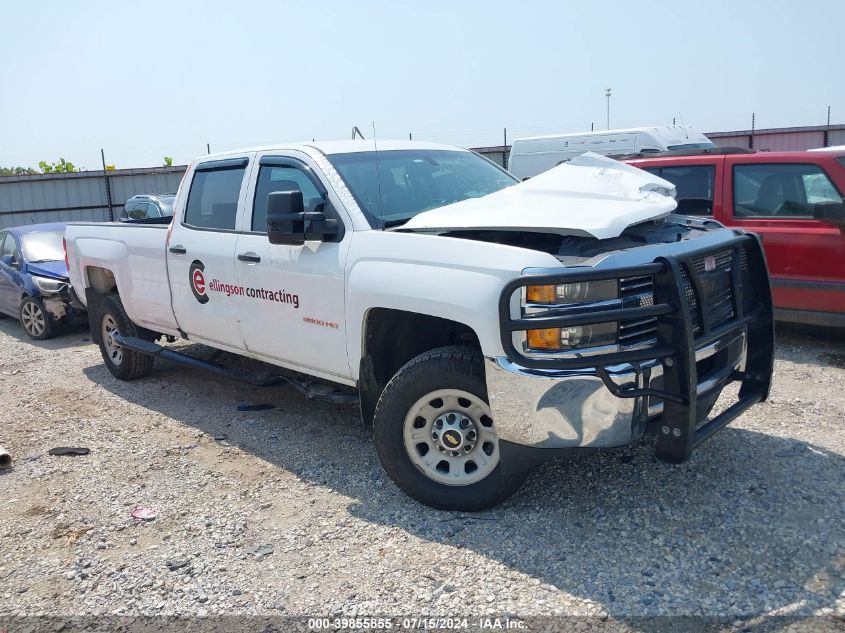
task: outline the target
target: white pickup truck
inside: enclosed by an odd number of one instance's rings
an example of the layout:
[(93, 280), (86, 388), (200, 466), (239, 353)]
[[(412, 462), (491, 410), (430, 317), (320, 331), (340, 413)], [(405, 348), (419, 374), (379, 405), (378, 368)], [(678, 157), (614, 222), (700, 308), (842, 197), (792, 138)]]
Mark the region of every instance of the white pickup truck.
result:
[[(464, 149), (424, 143), (354, 141), (273, 146), (202, 157), (189, 166), (176, 198), (171, 224), (70, 224), (65, 235), (72, 287), (88, 307), (92, 334), (112, 375), (127, 381), (147, 375), (157, 356), (260, 384), (287, 382), (307, 396), (359, 402), (364, 423), (372, 424), (378, 456), (391, 479), (412, 498), (441, 509), (479, 510), (502, 502), (518, 489), (534, 464), (578, 450), (618, 447), (655, 433), (657, 457), (672, 462), (687, 460), (693, 449), (752, 405), (767, 398), (773, 359), (772, 307), (765, 261), (757, 238), (710, 221), (672, 215), (671, 184), (632, 167), (590, 153), (523, 183), (486, 159)], [(187, 339), (276, 366), (266, 374), (249, 374), (176, 352), (161, 340)], [(711, 410), (724, 385), (741, 382), (736, 400), (710, 419)]]

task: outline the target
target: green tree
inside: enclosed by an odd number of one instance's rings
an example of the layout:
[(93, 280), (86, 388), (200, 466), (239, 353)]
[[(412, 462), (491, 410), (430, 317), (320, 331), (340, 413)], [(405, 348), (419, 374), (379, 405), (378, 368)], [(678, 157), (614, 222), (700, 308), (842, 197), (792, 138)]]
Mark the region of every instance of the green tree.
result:
[(169, 156), (165, 156), (163, 160), (164, 160), (164, 165), (168, 167), (171, 167), (173, 162), (173, 158)]
[(0, 167), (0, 176), (10, 176), (31, 175), (35, 175), (39, 173), (38, 171), (32, 168), (26, 167), (21, 167), (17, 166), (15, 167)]
[(69, 173), (78, 171), (72, 163), (62, 158), (60, 158), (58, 163), (48, 163), (45, 161), (39, 161), (39, 167), (43, 173)]

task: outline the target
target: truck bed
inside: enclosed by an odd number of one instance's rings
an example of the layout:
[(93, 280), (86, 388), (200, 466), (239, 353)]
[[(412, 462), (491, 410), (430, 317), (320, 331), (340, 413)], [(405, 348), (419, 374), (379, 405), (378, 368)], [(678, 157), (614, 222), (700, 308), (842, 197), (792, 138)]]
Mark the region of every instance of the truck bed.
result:
[[(116, 283), (119, 287), (123, 304), (129, 316), (136, 323), (162, 333), (175, 334), (178, 330), (171, 306), (171, 296), (168, 279), (166, 253), (168, 225), (156, 224), (115, 223), (73, 223), (67, 225), (65, 236), (71, 283), (82, 301), (86, 301), (83, 288), (90, 285), (103, 293), (111, 289), (107, 287)], [(111, 270), (115, 278), (101, 274), (100, 269)]]

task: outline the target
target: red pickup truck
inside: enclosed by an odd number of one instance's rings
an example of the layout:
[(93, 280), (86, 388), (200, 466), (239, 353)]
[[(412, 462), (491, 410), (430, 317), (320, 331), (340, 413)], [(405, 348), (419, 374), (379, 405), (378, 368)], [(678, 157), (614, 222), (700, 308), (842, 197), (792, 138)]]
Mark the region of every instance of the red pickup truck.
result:
[(810, 324), (845, 327), (845, 180), (845, 150), (772, 152), (753, 152), (738, 150), (719, 149), (693, 153), (666, 153), (656, 156), (625, 158), (627, 162), (672, 182), (677, 187), (678, 213), (710, 217), (727, 226), (753, 231), (761, 236), (768, 262), (773, 289), (776, 320)]

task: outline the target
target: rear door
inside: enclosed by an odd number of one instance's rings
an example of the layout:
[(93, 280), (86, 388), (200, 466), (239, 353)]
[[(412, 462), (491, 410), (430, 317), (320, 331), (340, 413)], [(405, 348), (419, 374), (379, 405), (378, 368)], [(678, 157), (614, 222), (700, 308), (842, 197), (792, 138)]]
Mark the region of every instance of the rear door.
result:
[(318, 178), (319, 170), (305, 153), (291, 152), (282, 155), (277, 151), (257, 156), (243, 226), (237, 244), (235, 265), (239, 285), (244, 289), (240, 322), (246, 347), (252, 353), (314, 371), (345, 378), (350, 376), (346, 344), (346, 327), (344, 314), (345, 262), (353, 231), (347, 229), (334, 241), (309, 241), (302, 245), (279, 245), (268, 242), (266, 213), (267, 197), (273, 191), (301, 190), (306, 211), (321, 211), (344, 227), (344, 216), (337, 210), (342, 208), (334, 193)]
[(194, 169), (186, 201), (181, 208), (175, 210), (176, 216), (166, 252), (174, 315), (181, 330), (194, 340), (200, 340), (235, 349), (243, 349), (243, 341), (238, 321), (238, 311), (241, 307), (234, 263), (239, 209), (243, 209), (250, 155), (229, 159), (208, 161), (198, 164)]
[(832, 313), (845, 313), (845, 239), (840, 228), (813, 218), (816, 203), (843, 203), (843, 191), (828, 171), (820, 164), (811, 160), (793, 157), (767, 157), (765, 162), (738, 155), (726, 157), (725, 205), (732, 224), (756, 233), (762, 237), (772, 280), (775, 306), (787, 319), (792, 311)]

